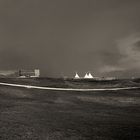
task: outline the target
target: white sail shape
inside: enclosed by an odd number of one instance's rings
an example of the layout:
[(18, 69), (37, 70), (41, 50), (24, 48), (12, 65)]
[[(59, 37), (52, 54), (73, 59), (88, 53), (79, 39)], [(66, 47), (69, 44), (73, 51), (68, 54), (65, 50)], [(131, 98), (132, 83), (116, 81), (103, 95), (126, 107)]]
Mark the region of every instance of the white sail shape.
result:
[(90, 79), (94, 77), (90, 74), (92, 73), (87, 73), (89, 74), (85, 73), (87, 74), (83, 77), (86, 79)]
[(83, 77), (85, 78), (89, 78), (88, 74), (86, 73), (87, 74)]
[(78, 79), (80, 78), (78, 74), (76, 73), (75, 77), (73, 78)]
[(88, 75), (88, 78), (93, 78), (93, 77), (90, 72)]

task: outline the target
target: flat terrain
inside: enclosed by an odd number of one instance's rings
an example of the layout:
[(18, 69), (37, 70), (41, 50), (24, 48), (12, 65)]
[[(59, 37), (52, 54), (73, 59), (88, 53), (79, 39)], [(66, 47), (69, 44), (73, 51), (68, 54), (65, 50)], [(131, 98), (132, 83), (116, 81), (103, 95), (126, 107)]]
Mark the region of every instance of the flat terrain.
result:
[(121, 79), (117, 80), (103, 81), (96, 81), (91, 79), (81, 80), (65, 79), (65, 80), (61, 78), (62, 79), (45, 78), (0, 78), (0, 82), (3, 82), (17, 84), (23, 84), (27, 85), (42, 86), (54, 87), (71, 88), (108, 88), (125, 87), (133, 87), (135, 86), (140, 87), (140, 79), (134, 79), (136, 80), (130, 79)]
[[(124, 90), (120, 91), (88, 92), (59, 91), (58, 91), (31, 89), (12, 87), (4, 86), (0, 86), (0, 140), (140, 140), (140, 90)], [(94, 88), (97, 83), (94, 83), (93, 86)], [(75, 83), (69, 83), (73, 85)]]

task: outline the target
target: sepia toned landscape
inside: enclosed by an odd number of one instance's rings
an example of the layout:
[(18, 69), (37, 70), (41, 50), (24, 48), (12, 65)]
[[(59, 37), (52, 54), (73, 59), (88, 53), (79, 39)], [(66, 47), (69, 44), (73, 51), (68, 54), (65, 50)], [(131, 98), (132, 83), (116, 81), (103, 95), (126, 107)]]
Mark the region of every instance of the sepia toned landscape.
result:
[(0, 0), (0, 140), (140, 140), (140, 0)]

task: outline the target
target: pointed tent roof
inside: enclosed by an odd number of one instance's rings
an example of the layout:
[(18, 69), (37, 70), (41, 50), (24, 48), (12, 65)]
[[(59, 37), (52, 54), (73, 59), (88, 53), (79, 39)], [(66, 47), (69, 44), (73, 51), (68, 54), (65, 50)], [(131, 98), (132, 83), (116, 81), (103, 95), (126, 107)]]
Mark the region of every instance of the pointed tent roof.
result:
[(85, 78), (89, 78), (87, 79), (93, 78), (92, 74), (90, 73), (86, 73), (84, 77)]
[(86, 73), (84, 77), (85, 78), (89, 78), (88, 74)]
[(93, 78), (92, 74), (90, 72), (88, 75), (89, 78)]
[(74, 78), (76, 79), (77, 77), (77, 79), (80, 78), (77, 72), (76, 73)]

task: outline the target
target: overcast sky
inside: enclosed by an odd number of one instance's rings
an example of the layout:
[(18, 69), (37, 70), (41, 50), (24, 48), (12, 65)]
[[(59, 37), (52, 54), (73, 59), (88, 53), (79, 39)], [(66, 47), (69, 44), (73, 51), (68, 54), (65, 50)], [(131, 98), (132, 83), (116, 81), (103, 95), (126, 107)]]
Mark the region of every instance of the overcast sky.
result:
[(140, 76), (140, 0), (0, 0), (0, 69), (27, 69), (40, 68), (42, 75), (49, 76), (72, 76), (76, 70), (83, 76), (87, 70), (97, 76), (119, 76), (121, 77)]

